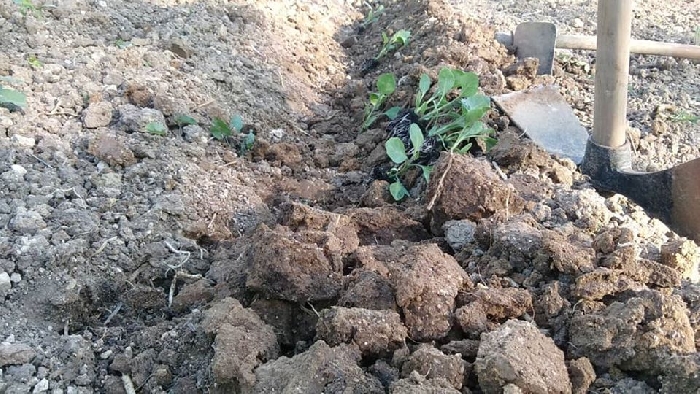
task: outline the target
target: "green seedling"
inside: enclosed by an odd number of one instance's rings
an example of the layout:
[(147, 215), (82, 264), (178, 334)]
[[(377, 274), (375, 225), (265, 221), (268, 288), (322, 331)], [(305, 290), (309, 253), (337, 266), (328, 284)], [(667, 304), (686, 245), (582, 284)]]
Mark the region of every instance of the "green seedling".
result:
[(42, 12), (42, 6), (33, 4), (35, 3), (31, 0), (14, 0), (14, 2), (19, 8), (21, 13), (25, 16), (31, 13), (37, 16), (41, 16)]
[(382, 47), (379, 53), (375, 58), (376, 61), (378, 61), (382, 58), (388, 54), (397, 50), (408, 44), (411, 35), (410, 31), (402, 29), (390, 36), (383, 32), (382, 35)]
[(35, 55), (31, 55), (32, 56), (29, 56), (27, 62), (28, 60), (29, 65), (34, 68), (39, 68), (43, 67), (43, 62), (40, 61)]
[(149, 122), (145, 127), (146, 132), (153, 135), (163, 136), (167, 135), (168, 130), (166, 126), (159, 122), (152, 121), (154, 122)]
[(700, 117), (697, 115), (684, 111), (679, 111), (670, 117), (671, 121), (680, 123), (683, 122), (697, 124), (700, 119)]
[(369, 9), (367, 14), (360, 26), (364, 29), (378, 21), (378, 18), (383, 14), (385, 10), (383, 5), (379, 5), (379, 6), (375, 8), (369, 3), (365, 2), (365, 4)]
[(181, 128), (182, 127), (190, 125), (194, 125), (198, 124), (197, 120), (187, 115), (182, 114), (178, 114), (180, 115), (175, 116), (174, 121), (177, 126)]
[(220, 141), (224, 140), (229, 141), (234, 134), (239, 135), (240, 133), (241, 140), (240, 138), (239, 155), (241, 156), (252, 149), (255, 141), (255, 136), (252, 131), (245, 134), (241, 134), (244, 125), (241, 116), (237, 115), (232, 117), (228, 123), (219, 118), (215, 118), (212, 123), (210, 130), (211, 133), (214, 138)]
[(22, 108), (26, 107), (27, 103), (26, 95), (20, 92), (0, 86), (0, 106), (11, 107), (17, 107)]
[(131, 46), (131, 42), (130, 41), (126, 41), (121, 39), (117, 39), (115, 42), (115, 44), (118, 48), (123, 49), (127, 48), (127, 47)]
[(240, 133), (243, 127), (242, 118), (237, 115), (233, 117), (228, 123), (220, 118), (215, 118), (212, 123), (210, 130), (213, 137), (219, 141), (224, 140), (230, 137), (235, 133)]
[(428, 139), (439, 141), (439, 149), (456, 153), (465, 153), (470, 150), (474, 141), (480, 142), (485, 149), (490, 149), (497, 141), (491, 137), (493, 131), (488, 127), (481, 120), (491, 108), (490, 98), (478, 93), (478, 76), (473, 73), (454, 69), (442, 68), (439, 73), (437, 82), (434, 86), (430, 77), (426, 74), (421, 75), (414, 101), (414, 111), (424, 126), (423, 130), (415, 123), (410, 125), (409, 134), (412, 147), (408, 149), (398, 137), (392, 137), (385, 144), (387, 154), (394, 164), (388, 175), (392, 182), (389, 190), (397, 202), (409, 194), (400, 179), (409, 168), (416, 167), (421, 169), (423, 177), (428, 180), (433, 167), (418, 163), (421, 149)]
[(400, 108), (396, 107), (390, 109), (384, 113), (379, 112), (388, 97), (395, 91), (397, 86), (394, 74), (390, 73), (386, 73), (379, 76), (377, 80), (377, 91), (369, 93), (369, 104), (365, 107), (364, 118), (362, 125), (362, 129), (365, 130), (372, 126), (377, 119), (384, 114), (385, 115), (392, 119), (399, 112)]

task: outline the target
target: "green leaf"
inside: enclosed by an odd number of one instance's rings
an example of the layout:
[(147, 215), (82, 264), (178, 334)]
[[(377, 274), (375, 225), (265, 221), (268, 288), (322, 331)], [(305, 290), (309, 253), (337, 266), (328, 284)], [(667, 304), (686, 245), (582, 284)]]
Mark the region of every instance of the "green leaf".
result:
[(194, 125), (198, 123), (197, 120), (187, 115), (181, 114), (176, 116), (175, 115), (174, 121), (179, 127), (190, 125)]
[(20, 92), (11, 89), (7, 89), (0, 87), (0, 103), (8, 103), (22, 108), (26, 107), (27, 103), (26, 99), (26, 95)]
[(226, 122), (219, 118), (215, 118), (212, 123), (210, 130), (213, 137), (218, 140), (222, 140), (227, 137), (231, 136), (232, 132), (229, 126)]
[(385, 142), (385, 147), (387, 154), (392, 161), (397, 164), (400, 164), (406, 161), (408, 158), (405, 151), (405, 146), (401, 140), (397, 137), (391, 137)]
[(402, 29), (395, 33), (392, 38), (392, 41), (399, 43), (402, 46), (406, 45), (409, 39), (411, 34), (410, 31)]
[(431, 173), (433, 169), (433, 166), (431, 165), (427, 165), (429, 166), (424, 165), (416, 164), (422, 171), (422, 175), (426, 182), (430, 180), (429, 179)]
[(413, 146), (414, 156), (417, 156), (420, 149), (423, 144), (424, 140), (424, 136), (420, 128), (417, 124), (413, 123), (409, 126), (410, 139)]
[(460, 97), (469, 97), (475, 95), (478, 91), (478, 85), (479, 81), (478, 77), (475, 73), (471, 72), (467, 72), (459, 71), (455, 76), (456, 79), (455, 86), (461, 89)]
[(381, 97), (380, 94), (372, 92), (372, 93), (369, 94), (369, 101), (371, 106), (376, 107), (380, 105), (381, 104), (380, 99), (381, 101)]
[(166, 126), (158, 122), (150, 122), (145, 126), (145, 130), (150, 134), (156, 135), (163, 136), (167, 135), (167, 130)]
[(485, 108), (490, 109), (491, 101), (489, 97), (480, 94), (476, 94), (461, 100), (462, 105), (466, 110), (471, 111), (477, 109), (481, 109)]
[(242, 142), (240, 148), (240, 155), (242, 155), (249, 151), (253, 148), (255, 141), (255, 134), (252, 132), (245, 134), (245, 137)]
[(377, 88), (380, 93), (386, 96), (391, 95), (395, 91), (396, 87), (396, 81), (395, 77), (393, 73), (386, 73), (379, 76), (377, 80)]
[(231, 128), (238, 132), (242, 131), (243, 125), (243, 121), (241, 116), (240, 115), (236, 115), (231, 118), (230, 123)]
[(463, 154), (468, 153), (472, 146), (472, 143), (468, 143), (463, 147), (456, 150), (458, 153)]
[(452, 90), (455, 84), (455, 78), (453, 73), (451, 69), (448, 68), (444, 68), (440, 70), (438, 78), (438, 85), (437, 91), (440, 96), (444, 96)]
[(422, 74), (420, 78), (418, 88), (419, 86), (419, 92), (423, 95), (425, 95), (428, 91), (430, 87), (431, 83), (431, 79), (426, 73)]
[(389, 190), (391, 194), (395, 201), (399, 201), (405, 197), (409, 195), (409, 194), (407, 190), (400, 181), (397, 180), (389, 185)]
[(390, 39), (388, 35), (384, 32), (382, 32), (382, 42), (384, 46), (390, 42)]
[(389, 119), (394, 120), (398, 115), (402, 108), (397, 106), (393, 106), (395, 107), (392, 107), (386, 111), (385, 110), (385, 114)]

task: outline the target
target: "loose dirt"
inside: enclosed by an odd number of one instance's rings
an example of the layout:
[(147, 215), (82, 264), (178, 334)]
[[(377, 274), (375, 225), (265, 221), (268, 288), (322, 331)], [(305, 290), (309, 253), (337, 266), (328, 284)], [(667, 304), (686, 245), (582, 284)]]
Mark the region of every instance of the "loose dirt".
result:
[[(478, 393), (695, 392), (700, 385), (700, 251), (695, 243), (681, 238), (625, 198), (598, 194), (570, 161), (549, 156), (494, 108), (486, 117), (499, 142), (492, 150), (439, 158), (428, 183), (415, 176), (409, 182), (411, 197), (394, 203), (378, 170), (387, 166), (385, 120), (362, 132), (363, 109), (380, 73), (394, 72), (400, 81), (387, 105), (409, 105), (423, 71), (435, 78), (442, 66), (477, 72), (483, 94), (494, 95), (554, 81), (587, 127), (592, 119), (594, 52), (559, 51), (553, 76), (534, 76), (528, 63), (520, 64), (493, 36), (527, 20), (555, 21), (563, 33), (595, 34), (595, 1), (414, 0), (370, 2), (386, 8), (374, 23), (361, 27), (368, 9), (365, 2), (292, 0), (234, 1), (201, 0), (33, 2), (40, 10), (24, 10), (14, 1), (0, 0), (0, 84), (27, 94), (28, 107), (0, 109), (0, 393), (343, 393)], [(699, 156), (700, 127), (691, 116), (700, 113), (700, 66), (692, 61), (636, 55), (631, 58), (629, 136), (636, 150), (635, 167), (644, 170), (664, 168)], [(692, 43), (700, 15), (699, 2), (674, 0), (662, 7), (642, 2), (635, 9), (634, 38)], [(362, 66), (380, 50), (382, 34), (402, 29), (411, 30), (411, 42), (367, 72)], [(208, 130), (214, 119), (239, 115), (243, 122), (241, 133), (219, 142)], [(168, 127), (164, 136), (146, 131), (154, 121)], [(243, 149), (247, 133), (256, 135), (252, 149)], [(182, 125), (180, 115), (191, 116), (198, 124)]]

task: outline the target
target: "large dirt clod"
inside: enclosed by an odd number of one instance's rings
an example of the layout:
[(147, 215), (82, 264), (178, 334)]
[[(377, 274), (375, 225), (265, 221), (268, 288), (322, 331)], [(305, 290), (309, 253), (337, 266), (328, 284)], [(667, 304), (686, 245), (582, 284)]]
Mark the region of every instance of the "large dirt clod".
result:
[(401, 370), (402, 377), (408, 377), (415, 372), (429, 380), (438, 379), (444, 380), (450, 383), (452, 387), (458, 390), (462, 388), (465, 372), (465, 363), (459, 355), (446, 355), (439, 350), (427, 344), (422, 344), (408, 358), (403, 364)]
[(325, 232), (312, 232), (294, 233), (281, 226), (271, 230), (262, 224), (253, 237), (252, 254), (252, 264), (246, 282), (247, 287), (270, 297), (296, 302), (327, 300), (337, 297), (342, 285), (342, 263), (341, 259), (342, 243), (333, 234)]
[(490, 288), (477, 290), (459, 297), (460, 304), (465, 304), (455, 311), (455, 318), (464, 332), (471, 337), (478, 338), (481, 333), (496, 329), (502, 320), (519, 317), (532, 310), (532, 295), (526, 289), (508, 288)]
[(395, 292), (396, 302), (404, 316), (404, 323), (408, 329), (410, 339), (417, 340), (441, 339), (449, 332), (455, 303), (455, 298), (460, 290), (472, 287), (471, 281), (453, 257), (443, 252), (434, 244), (419, 244), (397, 243), (392, 246), (360, 247), (355, 255), (362, 269), (374, 270), (389, 280)]
[(323, 340), (331, 346), (336, 346), (343, 343), (354, 343), (365, 356), (387, 356), (403, 345), (407, 335), (407, 330), (403, 325), (399, 314), (392, 311), (382, 311), (354, 308), (332, 307), (321, 312), (317, 325), (317, 339)]
[(570, 345), (569, 352), (575, 357), (586, 356), (596, 367), (607, 368), (615, 366), (620, 369), (655, 374), (663, 373), (665, 369), (663, 360), (672, 355), (696, 352), (695, 346), (694, 331), (689, 322), (688, 311), (680, 296), (664, 294), (653, 289), (637, 292), (631, 292), (626, 300), (613, 302), (601, 312), (576, 316), (571, 319), (570, 328)]
[(526, 204), (514, 188), (499, 177), (486, 161), (473, 158), (465, 155), (450, 154), (443, 154), (434, 166), (434, 171), (431, 175), (426, 197), (427, 201), (436, 201), (431, 211), (431, 230), (436, 234), (441, 234), (443, 225), (446, 221), (468, 219), (474, 221), (489, 217), (497, 213), (502, 213), (506, 215), (514, 215), (520, 213)]
[(523, 393), (571, 393), (572, 387), (567, 371), (563, 351), (557, 347), (551, 339), (543, 335), (536, 327), (529, 323), (520, 321), (510, 320), (495, 331), (483, 335), (477, 358), (474, 365), (481, 389), (487, 394), (502, 392), (504, 386), (511, 384), (518, 387)]
[(213, 305), (207, 312), (202, 326), (205, 331), (215, 335), (214, 349), (215, 353), (212, 363), (212, 369), (217, 383), (221, 385), (244, 388), (253, 386), (257, 381), (253, 370), (266, 361), (274, 359), (278, 356), (279, 348), (273, 329), (262, 321), (255, 312), (243, 307), (236, 299), (227, 298)]
[(324, 341), (317, 341), (306, 351), (291, 358), (283, 356), (256, 369), (256, 385), (248, 392), (260, 394), (293, 392), (304, 393), (355, 393), (380, 394), (385, 392), (379, 380), (370, 375), (365, 373), (357, 364), (361, 357), (361, 353), (357, 347), (350, 345), (342, 345), (331, 348)]

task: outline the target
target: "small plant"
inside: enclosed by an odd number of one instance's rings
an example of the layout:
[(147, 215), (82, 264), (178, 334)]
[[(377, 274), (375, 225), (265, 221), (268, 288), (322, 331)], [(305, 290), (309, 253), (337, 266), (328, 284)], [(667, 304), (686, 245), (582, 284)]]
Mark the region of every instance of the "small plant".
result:
[[(431, 78), (426, 74), (421, 75), (415, 97), (413, 110), (403, 110), (389, 123), (390, 137), (385, 144), (386, 153), (394, 164), (387, 174), (391, 182), (389, 188), (394, 199), (398, 201), (407, 196), (408, 192), (402, 182), (402, 177), (410, 168), (419, 168), (427, 182), (432, 170), (431, 162), (439, 156), (439, 151), (448, 151), (452, 153), (465, 153), (470, 150), (474, 141), (481, 142), (487, 150), (497, 142), (491, 137), (492, 131), (480, 119), (491, 109), (489, 97), (478, 94), (478, 77), (473, 73), (443, 67), (439, 73), (437, 83), (433, 86)], [(432, 94), (427, 94), (433, 88)]]
[(115, 42), (115, 44), (118, 48), (123, 49), (127, 48), (127, 47), (131, 46), (131, 42), (130, 41), (126, 41), (122, 39), (117, 39)]
[(379, 6), (375, 8), (367, 2), (364, 4), (369, 8), (368, 12), (360, 26), (363, 31), (365, 29), (377, 21), (379, 17), (383, 14), (385, 10), (383, 5), (379, 5)]
[(36, 69), (36, 68), (40, 68), (43, 67), (43, 62), (42, 62), (34, 55), (30, 55), (27, 60), (30, 66)]
[(215, 118), (212, 123), (210, 130), (211, 133), (214, 138), (220, 141), (230, 141), (230, 138), (235, 134), (240, 136), (239, 155), (243, 155), (247, 152), (252, 149), (255, 141), (255, 136), (252, 131), (245, 134), (241, 134), (244, 127), (242, 118), (238, 115), (232, 117), (228, 123), (220, 118)]
[(0, 86), (0, 106), (9, 107), (17, 107), (22, 108), (26, 107), (27, 103), (26, 99), (26, 95), (20, 92)]
[(182, 127), (190, 125), (194, 125), (198, 124), (197, 120), (187, 115), (182, 114), (178, 114), (180, 115), (175, 116), (174, 121), (177, 126), (181, 128)]
[[(364, 118), (361, 129), (366, 130), (383, 114), (377, 111), (384, 105), (386, 99), (396, 90), (396, 80), (394, 74), (390, 73), (386, 73), (379, 76), (377, 80), (377, 92), (371, 92), (369, 95), (369, 104), (365, 107)], [(401, 108), (395, 107), (385, 113), (391, 118)]]
[(33, 0), (14, 0), (14, 2), (19, 8), (21, 13), (25, 16), (31, 13), (37, 16), (41, 16), (42, 12), (42, 7), (34, 4)]
[(686, 122), (696, 124), (700, 121), (700, 117), (697, 115), (684, 111), (679, 111), (671, 116), (670, 119), (671, 121), (680, 123), (682, 122)]
[(150, 134), (154, 135), (163, 136), (167, 135), (167, 131), (168, 131), (166, 126), (159, 122), (153, 121), (154, 122), (150, 122), (145, 126), (145, 130)]
[(410, 38), (411, 33), (407, 30), (402, 29), (390, 36), (383, 32), (382, 35), (382, 47), (379, 53), (375, 58), (376, 61), (378, 61), (389, 53), (397, 50), (401, 48), (407, 44)]

